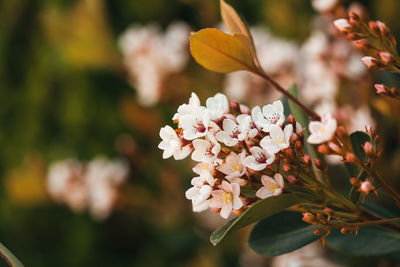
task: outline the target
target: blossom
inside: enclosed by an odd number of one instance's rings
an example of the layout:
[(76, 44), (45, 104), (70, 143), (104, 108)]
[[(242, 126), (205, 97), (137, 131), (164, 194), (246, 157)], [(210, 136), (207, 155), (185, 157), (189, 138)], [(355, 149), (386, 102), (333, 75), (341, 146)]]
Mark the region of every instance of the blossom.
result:
[(189, 99), (189, 103), (187, 104), (183, 104), (178, 107), (177, 113), (174, 114), (173, 119), (175, 121), (179, 120), (182, 115), (191, 114), (193, 114), (197, 109), (195, 108), (200, 108), (200, 101), (197, 95), (193, 92), (192, 92), (191, 96)]
[(209, 111), (211, 120), (217, 120), (221, 118), (224, 114), (225, 113), (229, 111), (229, 107), (227, 98), (224, 94), (218, 93), (213, 97), (211, 97), (206, 100), (206, 106)]
[(248, 156), (244, 159), (242, 163), (247, 167), (253, 170), (258, 171), (265, 169), (267, 166), (274, 162), (275, 158), (274, 154), (271, 154), (267, 151), (259, 147), (255, 146), (254, 146), (250, 148), (250, 153), (251, 151), (252, 155)]
[(212, 164), (205, 162), (201, 162), (197, 164), (196, 165), (192, 170), (197, 174), (199, 175), (204, 171), (208, 171), (211, 175), (214, 171), (214, 167), (215, 168), (214, 164)]
[(219, 153), (221, 149), (220, 145), (212, 134), (208, 134), (205, 139), (199, 139), (193, 140), (192, 145), (193, 143), (194, 150), (192, 154), (192, 159), (195, 161), (201, 162), (212, 163), (216, 161)]
[(274, 174), (274, 179), (266, 175), (261, 176), (261, 181), (264, 186), (259, 189), (256, 193), (256, 196), (261, 199), (264, 199), (268, 197), (281, 195), (284, 185), (284, 181), (282, 175), (278, 173)]
[(185, 195), (188, 200), (192, 200), (193, 211), (196, 212), (200, 212), (204, 211), (208, 209), (210, 204), (210, 200), (208, 200), (211, 194), (212, 188), (212, 187), (208, 185), (204, 185), (199, 187), (195, 186), (192, 187), (185, 192)]
[(375, 66), (379, 65), (379, 61), (376, 59), (370, 56), (365, 56), (361, 58), (361, 60), (368, 68), (369, 69), (373, 67), (377, 67)]
[(269, 154), (274, 154), (278, 152), (283, 149), (288, 148), (290, 144), (290, 138), (293, 131), (293, 127), (292, 124), (290, 124), (285, 126), (285, 127), (283, 131), (281, 127), (274, 125), (272, 125), (270, 131), (270, 135), (265, 137), (260, 141), (260, 145), (263, 149), (267, 150)]
[(312, 4), (313, 8), (320, 12), (324, 12), (332, 10), (338, 3), (338, 0), (312, 0)]
[(237, 123), (239, 124), (238, 128), (240, 133), (238, 135), (238, 139), (240, 140), (244, 140), (246, 137), (253, 138), (258, 134), (258, 130), (255, 126), (250, 115), (245, 114), (241, 114), (236, 117)]
[(235, 210), (239, 209), (244, 205), (239, 197), (240, 193), (240, 188), (239, 184), (235, 183), (229, 183), (224, 180), (220, 186), (219, 185), (220, 190), (215, 190), (211, 192), (212, 198), (210, 204), (211, 208), (221, 209), (220, 213), (221, 217), (227, 219), (233, 209)]
[(233, 152), (230, 153), (226, 158), (225, 162), (218, 167), (217, 170), (225, 174), (226, 176), (225, 178), (231, 181), (231, 183), (234, 178), (238, 178), (240, 177), (246, 172), (246, 168), (243, 164), (243, 160), (244, 160), (246, 156), (246, 152), (244, 150), (243, 152), (239, 154), (239, 155)]
[(207, 135), (208, 131), (208, 127), (210, 122), (209, 114), (208, 110), (204, 109), (200, 107), (192, 108), (193, 112), (192, 114), (185, 114), (180, 117), (178, 126), (183, 130), (183, 138), (187, 140), (193, 140), (200, 137)]
[(269, 132), (272, 125), (275, 125), (280, 126), (284, 123), (285, 117), (283, 113), (284, 111), (282, 102), (278, 100), (278, 101), (273, 102), (273, 104), (269, 104), (264, 106), (261, 113), (261, 109), (258, 105), (252, 109), (252, 118), (256, 126), (263, 131), (268, 132)]
[(239, 125), (235, 124), (237, 123), (230, 119), (224, 119), (223, 124), (223, 131), (218, 132), (215, 136), (216, 139), (221, 142), (228, 146), (235, 146), (240, 141), (244, 139), (242, 134), (239, 138), (240, 131), (239, 130)]
[(160, 149), (164, 150), (163, 154), (163, 158), (165, 159), (174, 156), (175, 159), (178, 160), (186, 158), (190, 153), (192, 149), (191, 150), (190, 145), (183, 146), (183, 144), (181, 140), (177, 135), (175, 131), (168, 125), (160, 129), (160, 133), (159, 133), (162, 140), (158, 146)]
[(347, 19), (345, 19), (341, 18), (343, 19), (338, 19), (334, 21), (334, 25), (342, 32), (344, 32), (348, 31), (351, 27), (351, 25)]
[(191, 182), (192, 185), (195, 186), (200, 187), (204, 185), (205, 184), (209, 184), (210, 186), (214, 186), (215, 180), (213, 176), (208, 171), (204, 170), (203, 170), (198, 177), (194, 177)]
[(330, 140), (334, 134), (336, 130), (337, 124), (336, 120), (332, 117), (330, 113), (328, 113), (321, 117), (321, 122), (315, 121), (310, 122), (309, 125), (310, 135), (307, 140), (308, 143), (313, 144), (320, 144), (322, 143)]

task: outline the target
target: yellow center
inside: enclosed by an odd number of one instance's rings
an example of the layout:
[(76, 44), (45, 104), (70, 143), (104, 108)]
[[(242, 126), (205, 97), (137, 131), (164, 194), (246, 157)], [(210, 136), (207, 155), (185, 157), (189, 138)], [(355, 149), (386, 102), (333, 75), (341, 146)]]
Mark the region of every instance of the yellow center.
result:
[(223, 194), (221, 198), (221, 199), (224, 203), (225, 204), (232, 202), (233, 198), (233, 197), (232, 193), (228, 192), (227, 192)]
[(328, 130), (327, 129), (324, 125), (322, 126), (321, 127), (321, 132), (324, 133)]
[(275, 191), (278, 187), (275, 185), (267, 185), (268, 190), (272, 192), (273, 194)]
[(201, 167), (201, 168), (206, 170), (210, 167), (208, 166), (210, 165), (206, 164), (202, 166)]
[(279, 143), (280, 144), (284, 143), (284, 139), (281, 137), (276, 138), (274, 141), (276, 142), (274, 143)]
[(235, 171), (240, 171), (239, 165), (234, 161), (233, 162), (231, 165), (232, 170)]

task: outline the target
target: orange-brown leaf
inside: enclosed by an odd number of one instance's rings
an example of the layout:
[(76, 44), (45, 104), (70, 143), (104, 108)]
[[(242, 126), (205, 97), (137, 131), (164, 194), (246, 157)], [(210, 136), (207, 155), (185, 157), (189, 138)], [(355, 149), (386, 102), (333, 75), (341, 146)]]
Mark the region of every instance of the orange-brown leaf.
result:
[(208, 69), (216, 72), (227, 73), (242, 70), (246, 70), (251, 71), (256, 69), (251, 53), (247, 46), (239, 39), (233, 36), (227, 34), (217, 29), (210, 28), (208, 29), (204, 29), (191, 35), (190, 40), (190, 46), (191, 54), (199, 64)]

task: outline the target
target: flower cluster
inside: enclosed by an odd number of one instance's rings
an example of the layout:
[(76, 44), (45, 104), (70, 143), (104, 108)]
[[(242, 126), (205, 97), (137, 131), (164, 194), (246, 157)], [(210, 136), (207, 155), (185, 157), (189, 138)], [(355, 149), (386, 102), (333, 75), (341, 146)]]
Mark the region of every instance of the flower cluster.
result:
[(102, 220), (108, 217), (111, 213), (116, 203), (118, 196), (118, 188), (126, 179), (129, 171), (128, 166), (123, 162), (117, 160), (113, 161), (109, 161), (104, 158), (96, 158), (85, 165), (74, 159), (68, 159), (53, 163), (50, 167), (48, 173), (47, 188), (52, 198), (59, 203), (65, 203), (75, 212), (81, 213), (87, 208), (93, 217), (98, 220)]
[[(252, 109), (233, 101), (229, 103), (226, 96), (219, 93), (207, 99), (206, 106), (201, 106), (200, 101), (196, 94), (192, 93), (189, 103), (181, 105), (172, 119), (178, 128), (167, 126), (160, 129), (161, 142), (158, 147), (163, 150), (163, 158), (173, 157), (178, 160), (187, 157), (190, 153), (192, 160), (197, 162), (193, 170), (198, 176), (194, 177), (191, 182), (192, 187), (186, 191), (186, 197), (192, 201), (194, 211), (199, 212), (209, 209), (219, 212), (223, 218), (227, 218), (232, 211), (239, 213), (244, 210), (257, 200), (281, 194), (284, 190), (284, 176), (289, 174), (292, 168), (290, 164), (295, 156), (303, 156), (302, 148), (303, 128), (291, 115), (285, 116), (282, 101), (276, 101), (263, 107), (256, 106)], [(319, 124), (312, 126), (313, 131), (310, 137), (314, 142), (329, 140), (336, 129), (336, 121), (332, 122), (332, 118), (328, 117)], [(281, 161), (287, 165), (285, 175), (279, 174)]]

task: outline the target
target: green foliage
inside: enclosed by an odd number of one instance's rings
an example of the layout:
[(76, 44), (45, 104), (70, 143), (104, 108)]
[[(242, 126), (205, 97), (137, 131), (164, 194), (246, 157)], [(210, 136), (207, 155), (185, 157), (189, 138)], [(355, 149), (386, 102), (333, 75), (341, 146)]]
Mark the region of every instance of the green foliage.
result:
[(301, 219), (301, 214), (285, 211), (265, 219), (257, 223), (252, 230), (248, 241), (249, 245), (255, 252), (264, 256), (276, 256), (290, 252), (300, 248), (320, 238), (312, 232), (318, 227), (304, 223)]
[(355, 256), (376, 256), (400, 253), (400, 234), (377, 227), (364, 227), (359, 230), (357, 235), (353, 234), (345, 235), (341, 234), (339, 230), (335, 229), (326, 239), (327, 245), (344, 253)]
[(210, 240), (213, 245), (217, 245), (227, 234), (234, 231), (275, 214), (282, 211), (287, 208), (296, 204), (304, 202), (304, 199), (299, 197), (294, 194), (283, 194), (276, 197), (270, 197), (259, 201), (253, 205), (242, 214), (238, 217), (233, 219), (227, 223), (223, 226), (219, 228), (211, 235)]
[(368, 141), (371, 142), (372, 142), (372, 140), (371, 136), (364, 132), (358, 131), (351, 133), (350, 137), (354, 153), (362, 162), (364, 162), (368, 160), (368, 158), (363, 148), (364, 143)]

